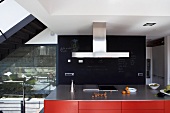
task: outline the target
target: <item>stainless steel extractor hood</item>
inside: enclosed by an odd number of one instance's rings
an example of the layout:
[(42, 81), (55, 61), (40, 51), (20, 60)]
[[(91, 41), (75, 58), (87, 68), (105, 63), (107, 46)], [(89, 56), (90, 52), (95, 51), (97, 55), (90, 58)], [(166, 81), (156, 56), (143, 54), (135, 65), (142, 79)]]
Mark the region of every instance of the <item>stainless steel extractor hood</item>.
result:
[(129, 57), (129, 52), (107, 52), (106, 49), (107, 45), (106, 44), (106, 22), (93, 22), (93, 52), (72, 52), (72, 57), (83, 58), (116, 58), (125, 57)]

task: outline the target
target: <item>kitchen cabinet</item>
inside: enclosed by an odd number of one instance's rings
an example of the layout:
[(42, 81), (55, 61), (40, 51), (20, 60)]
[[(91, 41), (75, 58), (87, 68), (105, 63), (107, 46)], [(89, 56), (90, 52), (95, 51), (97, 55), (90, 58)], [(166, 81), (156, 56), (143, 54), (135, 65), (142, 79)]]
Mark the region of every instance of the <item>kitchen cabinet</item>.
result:
[(79, 104), (79, 113), (121, 113), (121, 101), (113, 101), (115, 102), (111, 101), (80, 101)]
[[(164, 110), (122, 110), (122, 113), (164, 113)], [(135, 105), (134, 104), (134, 106), (135, 106)]]
[(78, 113), (78, 101), (68, 101), (60, 100), (62, 101), (58, 100), (45, 100), (44, 103), (44, 113)]
[(166, 100), (168, 101), (165, 100), (165, 113), (170, 113), (170, 106), (169, 108), (170, 105), (170, 101)]
[(122, 104), (122, 113), (164, 113), (164, 101), (123, 101)]
[(79, 109), (84, 109), (82, 110), (86, 109), (90, 110), (88, 109), (93, 109), (97, 110), (95, 109), (99, 110), (100, 108), (100, 110), (105, 109), (111, 109), (109, 110), (117, 109), (121, 109), (121, 101), (114, 101), (116, 102), (110, 101), (111, 102), (107, 101), (80, 101), (79, 104)]
[[(134, 94), (127, 95), (123, 95), (118, 92), (108, 92), (107, 98), (99, 97), (94, 98), (91, 96), (95, 93), (89, 92), (84, 92), (82, 89), (84, 88), (80, 85), (76, 85), (76, 90), (74, 94), (74, 98), (70, 98), (73, 96), (70, 93), (70, 85), (59, 85), (57, 89), (51, 94), (47, 97), (44, 103), (44, 109), (45, 113), (56, 113), (54, 112), (61, 113), (170, 113), (170, 96), (166, 96), (165, 98), (156, 97), (154, 93), (158, 91), (154, 90), (148, 89), (148, 86), (136, 86), (139, 91)], [(118, 87), (117, 85), (117, 88), (121, 89), (126, 87), (127, 86), (122, 86)]]
[(161, 101), (140, 101), (73, 101), (55, 100), (45, 100), (44, 105), (44, 113), (170, 113), (170, 107), (169, 109), (170, 101), (163, 100)]
[(121, 110), (79, 110), (79, 113), (121, 113)]
[(122, 104), (122, 109), (128, 109), (126, 110), (137, 109), (152, 109), (150, 110), (155, 109), (153, 110), (158, 109), (164, 109), (164, 101), (123, 101)]

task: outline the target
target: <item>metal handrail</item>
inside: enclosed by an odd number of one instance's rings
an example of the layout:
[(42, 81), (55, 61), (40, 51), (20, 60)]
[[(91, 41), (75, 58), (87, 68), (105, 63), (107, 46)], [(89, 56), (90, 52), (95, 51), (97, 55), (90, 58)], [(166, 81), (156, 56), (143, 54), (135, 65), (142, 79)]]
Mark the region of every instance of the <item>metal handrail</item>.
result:
[[(7, 38), (4, 33), (0, 30), (0, 32), (4, 37), (6, 40)], [(1, 0), (1, 1), (2, 1), (3, 0)]]
[[(21, 102), (10, 102), (6, 103), (4, 102), (0, 102), (0, 108), (1, 111), (21, 111), (21, 109), (19, 110), (11, 110), (7, 109), (9, 110), (3, 109), (1, 109), (2, 108), (22, 108), (20, 107), (10, 107), (12, 106), (8, 107), (1, 107), (1, 104), (21, 104)], [(44, 102), (42, 101), (38, 101), (36, 102), (27, 102), (25, 103), (26, 105), (31, 104), (38, 104), (38, 107), (26, 107), (24, 108), (31, 109), (40, 109), (40, 104), (44, 104)]]

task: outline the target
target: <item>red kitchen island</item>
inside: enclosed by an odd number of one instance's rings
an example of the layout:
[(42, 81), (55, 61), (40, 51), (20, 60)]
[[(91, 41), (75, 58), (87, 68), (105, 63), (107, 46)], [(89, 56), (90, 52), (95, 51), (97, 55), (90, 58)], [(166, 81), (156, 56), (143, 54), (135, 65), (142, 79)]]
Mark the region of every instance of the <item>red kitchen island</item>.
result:
[[(70, 92), (70, 85), (59, 85), (44, 101), (44, 113), (170, 113), (170, 96), (160, 97), (155, 96), (159, 91), (161, 89), (155, 90), (151, 90), (148, 86), (142, 85), (133, 85), (128, 87), (133, 87), (137, 89), (137, 92), (136, 92), (129, 94), (121, 94), (121, 91), (126, 87), (123, 85), (115, 85), (115, 86), (118, 90), (119, 91), (107, 92), (107, 97), (102, 96), (94, 97), (94, 92), (92, 91), (84, 92), (83, 90), (83, 86), (78, 84), (75, 88), (75, 92), (73, 93)], [(103, 94), (103, 92), (97, 92), (97, 94)]]

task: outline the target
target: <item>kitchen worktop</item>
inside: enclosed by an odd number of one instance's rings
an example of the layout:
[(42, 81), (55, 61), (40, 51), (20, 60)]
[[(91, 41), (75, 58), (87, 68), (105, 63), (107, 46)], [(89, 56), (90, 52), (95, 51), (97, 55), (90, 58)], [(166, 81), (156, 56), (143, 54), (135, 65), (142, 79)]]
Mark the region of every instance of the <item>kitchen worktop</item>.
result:
[[(129, 85), (129, 87), (136, 88), (137, 90), (138, 91), (130, 94), (123, 94), (121, 93), (123, 89), (127, 86), (125, 85), (113, 85), (119, 90), (117, 91), (113, 91), (111, 92), (107, 91), (107, 97), (91, 97), (95, 94), (94, 93), (93, 91), (89, 92), (84, 92), (83, 89), (83, 85), (75, 85), (74, 89), (75, 89), (74, 93), (71, 93), (70, 90), (71, 85), (60, 85), (56, 87), (56, 89), (51, 92), (46, 98), (46, 100), (96, 100), (103, 100), (107, 101), (112, 100), (110, 101), (127, 100), (161, 100), (170, 100), (170, 96), (160, 97), (155, 96), (159, 91), (159, 90), (163, 88), (159, 88), (156, 90), (151, 89), (146, 85)], [(101, 91), (97, 93), (103, 94), (105, 92)]]

